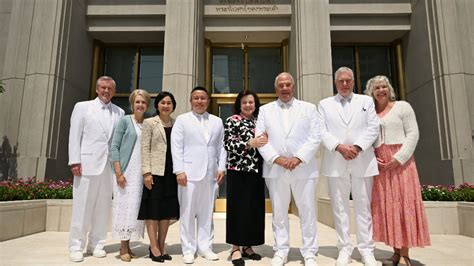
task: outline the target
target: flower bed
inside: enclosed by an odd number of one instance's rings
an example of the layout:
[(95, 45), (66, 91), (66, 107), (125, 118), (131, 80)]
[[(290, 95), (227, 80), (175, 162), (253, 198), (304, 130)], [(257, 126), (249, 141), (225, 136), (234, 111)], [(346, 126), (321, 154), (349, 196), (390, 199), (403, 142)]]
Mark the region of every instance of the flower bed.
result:
[(37, 199), (72, 199), (72, 180), (65, 181), (61, 180), (55, 181), (50, 180), (45, 182), (37, 182), (35, 177), (34, 177), (24, 181), (20, 179), (16, 181), (11, 180), (5, 181), (0, 182), (0, 201), (28, 200)]
[(423, 201), (461, 201), (474, 202), (474, 185), (469, 185), (468, 183), (464, 183), (459, 186), (460, 187), (450, 186), (449, 187), (440, 185), (436, 186), (428, 185), (423, 185), (421, 192)]

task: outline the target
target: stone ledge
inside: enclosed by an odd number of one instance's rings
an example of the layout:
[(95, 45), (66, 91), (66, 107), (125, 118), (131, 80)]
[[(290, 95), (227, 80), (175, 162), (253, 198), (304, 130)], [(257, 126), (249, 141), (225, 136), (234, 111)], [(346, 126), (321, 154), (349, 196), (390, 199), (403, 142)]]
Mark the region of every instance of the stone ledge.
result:
[(46, 212), (47, 214), (46, 200), (27, 200), (25, 201), (18, 201), (0, 202), (0, 241), (17, 238), (23, 236), (45, 231), (46, 223)]
[[(72, 204), (72, 200), (50, 199), (52, 200), (34, 200), (20, 201), (0, 202), (0, 241), (8, 240), (40, 232), (49, 231), (54, 231), (65, 232), (69, 231), (71, 216)], [(424, 202), (429, 225), (429, 234), (462, 235), (470, 237), (474, 237), (474, 229), (471, 224), (474, 219), (474, 202)], [(329, 198), (318, 198), (318, 221), (331, 227), (334, 228), (332, 214), (332, 210)], [(353, 205), (351, 201), (350, 205), (351, 213), (351, 233), (355, 233), (354, 224)]]
[[(474, 220), (474, 202), (451, 202), (429, 201), (424, 201), (425, 211), (427, 216), (429, 229), (429, 234), (460, 235), (474, 237), (474, 230), (471, 222)], [(331, 203), (329, 198), (320, 198), (317, 200), (318, 204), (318, 221), (333, 228), (334, 226)], [(351, 233), (355, 233), (355, 225), (353, 205), (352, 200), (350, 203), (350, 229)]]

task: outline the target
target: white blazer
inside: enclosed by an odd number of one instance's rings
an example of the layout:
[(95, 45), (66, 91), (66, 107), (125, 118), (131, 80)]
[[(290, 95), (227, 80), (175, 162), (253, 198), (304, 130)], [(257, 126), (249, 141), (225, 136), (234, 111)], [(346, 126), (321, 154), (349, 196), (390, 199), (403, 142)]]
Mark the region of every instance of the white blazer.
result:
[(118, 119), (124, 115), (124, 111), (119, 107), (111, 103), (112, 119), (110, 130), (106, 125), (105, 116), (103, 115), (102, 104), (97, 97), (94, 100), (79, 102), (75, 104), (71, 117), (70, 123), (69, 142), (69, 165), (76, 164), (81, 164), (83, 175), (98, 175), (102, 173), (106, 164), (110, 162), (109, 153), (110, 155), (110, 141), (112, 137), (113, 128)]
[(173, 171), (175, 174), (184, 172), (189, 181), (199, 181), (206, 177), (207, 169), (211, 175), (211, 180), (215, 180), (218, 171), (225, 171), (225, 167), (227, 154), (224, 148), (224, 130), (222, 121), (219, 117), (209, 114), (208, 126), (209, 130), (209, 140), (206, 142), (199, 120), (192, 112), (188, 112), (177, 117), (172, 129), (171, 140), (171, 147), (173, 162)]
[[(373, 99), (369, 96), (357, 94), (353, 94), (350, 105), (351, 113), (350, 118), (344, 119), (342, 107), (340, 102), (336, 96), (329, 97), (320, 101), (319, 106), (319, 110), (322, 121), (322, 142), (325, 148), (322, 166), (322, 174), (329, 177), (336, 177), (341, 176), (347, 171), (355, 177), (365, 177), (377, 175), (378, 171), (377, 163), (372, 145), (375, 141), (379, 133), (379, 120), (376, 114)], [(335, 150), (338, 144), (357, 145), (362, 148), (362, 151), (354, 160), (346, 161), (340, 153)]]
[[(316, 154), (321, 141), (320, 130), (320, 119), (315, 105), (308, 102), (293, 99), (293, 105), (291, 109), (289, 125), (288, 131), (285, 131), (281, 120), (282, 116), (282, 109), (278, 105), (280, 101), (274, 101), (261, 107), (259, 113), (256, 125), (256, 134), (257, 136), (264, 132), (268, 133), (268, 143), (259, 149), (259, 151), (265, 161), (263, 167), (263, 177), (268, 178), (278, 178), (285, 175), (296, 179), (314, 178), (318, 177)], [(292, 171), (290, 171), (272, 162), (279, 156), (292, 157), (296, 157), (302, 160), (302, 163)]]

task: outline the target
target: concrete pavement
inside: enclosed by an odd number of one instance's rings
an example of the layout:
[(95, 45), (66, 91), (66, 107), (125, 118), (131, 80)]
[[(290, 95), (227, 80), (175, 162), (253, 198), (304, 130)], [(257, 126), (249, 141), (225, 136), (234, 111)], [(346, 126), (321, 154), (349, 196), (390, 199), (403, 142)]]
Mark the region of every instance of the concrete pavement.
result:
[[(106, 258), (96, 258), (86, 255), (83, 263), (73, 263), (69, 262), (67, 246), (68, 238), (68, 232), (44, 232), (16, 239), (0, 242), (0, 265), (76, 265), (183, 265), (179, 237), (179, 223), (175, 223), (170, 228), (167, 240), (168, 245), (167, 250), (174, 259), (163, 264), (152, 262), (148, 257), (148, 239), (145, 233), (145, 239), (131, 243), (132, 250), (140, 257), (129, 263), (120, 261), (118, 256), (119, 242), (111, 239), (110, 234), (105, 248), (108, 254)], [(415, 265), (474, 265), (474, 238), (457, 235), (431, 235), (432, 246), (425, 248), (416, 248), (411, 251), (411, 257)], [(225, 243), (225, 214), (216, 213), (214, 217), (215, 227), (214, 251), (219, 255), (219, 261), (210, 262), (198, 256), (194, 265), (232, 265), (229, 259), (229, 254), (231, 246)], [(319, 222), (318, 226), (319, 242), (320, 247), (317, 260), (320, 265), (334, 265), (337, 254), (335, 230)], [(301, 240), (298, 216), (290, 215), (291, 248), (289, 255), (289, 262), (285, 265), (304, 265), (298, 249), (301, 245)], [(262, 261), (254, 261), (246, 260), (246, 265), (269, 265), (273, 254), (272, 246), (273, 240), (271, 222), (271, 215), (267, 213), (266, 222), (266, 242), (263, 246), (254, 247), (255, 251), (263, 256)], [(378, 242), (375, 254), (376, 259), (380, 261), (391, 256), (391, 249)], [(353, 261), (351, 265), (362, 265), (359, 253), (355, 250), (353, 256)], [(352, 236), (354, 244), (356, 236)]]

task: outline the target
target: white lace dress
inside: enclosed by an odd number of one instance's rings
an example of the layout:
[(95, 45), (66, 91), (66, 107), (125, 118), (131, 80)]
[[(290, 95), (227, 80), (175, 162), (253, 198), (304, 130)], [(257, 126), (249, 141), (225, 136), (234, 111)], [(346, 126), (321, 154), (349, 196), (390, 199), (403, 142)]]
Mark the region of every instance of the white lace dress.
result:
[(126, 187), (122, 189), (114, 180), (114, 190), (112, 221), (112, 237), (116, 240), (138, 240), (144, 236), (144, 221), (138, 220), (137, 219), (140, 206), (143, 188), (143, 178), (141, 172), (141, 140), (141, 130), (134, 120), (133, 122), (137, 135), (137, 139), (133, 151), (127, 167), (124, 173), (127, 183)]

